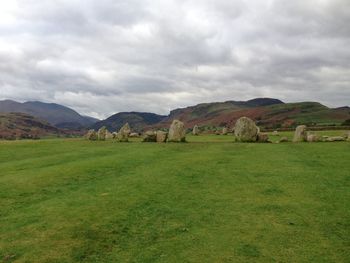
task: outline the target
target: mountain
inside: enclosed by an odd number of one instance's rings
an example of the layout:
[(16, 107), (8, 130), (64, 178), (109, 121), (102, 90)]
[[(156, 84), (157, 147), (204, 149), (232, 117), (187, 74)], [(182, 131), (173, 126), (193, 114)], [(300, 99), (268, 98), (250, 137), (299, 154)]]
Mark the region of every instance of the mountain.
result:
[(210, 127), (222, 127), (224, 126), (233, 127), (237, 119), (243, 116), (246, 116), (256, 121), (259, 126), (266, 129), (285, 128), (292, 128), (300, 124), (305, 124), (313, 126), (340, 125), (350, 119), (350, 111), (349, 107), (344, 107), (333, 109), (316, 102), (285, 103), (276, 99), (261, 98), (245, 101), (233, 101), (206, 103), (196, 105), (171, 111), (168, 117), (164, 118), (161, 122), (144, 128), (149, 129), (165, 128), (169, 126), (173, 119), (178, 119), (184, 122), (187, 128), (191, 128), (195, 125)]
[(48, 123), (44, 121), (30, 115), (22, 113), (0, 113), (0, 139), (10, 139), (39, 138), (45, 136), (53, 136), (66, 135), (64, 131), (52, 126)]
[[(72, 109), (57, 104), (53, 104), (38, 102), (32, 102), (20, 103), (8, 100), (4, 101), (0, 101), (0, 112), (21, 112), (32, 115), (40, 119), (47, 121), (47, 125), (55, 126), (55, 128), (72, 129), (78, 130), (85, 126), (96, 130), (105, 125), (111, 131), (119, 130), (127, 121), (134, 131), (140, 132), (150, 129), (169, 128), (170, 124), (174, 119), (178, 119), (184, 122), (187, 128), (191, 128), (196, 125), (209, 129), (226, 126), (232, 128), (239, 117), (246, 116), (252, 119), (262, 128), (268, 129), (285, 128), (293, 128), (301, 123), (310, 126), (350, 125), (350, 107), (330, 108), (317, 102), (284, 103), (280, 100), (271, 98), (258, 98), (247, 101), (233, 101), (206, 103), (199, 104), (194, 106), (172, 110), (168, 116), (144, 112), (121, 112), (113, 115), (102, 121), (97, 121), (93, 118), (80, 115)], [(13, 116), (7, 120), (13, 120)]]
[(97, 120), (90, 117), (86, 117), (81, 115), (75, 111), (67, 107), (58, 104), (52, 103), (45, 103), (37, 101), (32, 101), (21, 103), (15, 101), (9, 100), (0, 101), (0, 112), (8, 113), (11, 112), (19, 112), (28, 114), (44, 120), (48, 122), (52, 125), (59, 128), (74, 129), (79, 129), (85, 127), (90, 126), (96, 122)]
[(163, 120), (166, 116), (154, 114), (155, 113), (137, 112), (121, 112), (111, 116), (105, 120), (96, 123), (91, 127), (96, 130), (97, 130), (103, 126), (106, 126), (108, 130), (113, 131), (118, 131), (127, 121), (133, 131), (142, 131), (144, 127), (156, 124)]
[(204, 103), (189, 107), (176, 109), (171, 111), (168, 117), (163, 119), (161, 123), (158, 124), (159, 127), (164, 127), (169, 126), (173, 119), (178, 119), (184, 122), (188, 128), (192, 127), (197, 124), (203, 126), (224, 126), (235, 120), (231, 120), (231, 115), (235, 112), (237, 112), (259, 107), (262, 107), (274, 105), (283, 105), (284, 103), (278, 99), (266, 98), (257, 98), (252, 100), (244, 101), (232, 101), (220, 102)]

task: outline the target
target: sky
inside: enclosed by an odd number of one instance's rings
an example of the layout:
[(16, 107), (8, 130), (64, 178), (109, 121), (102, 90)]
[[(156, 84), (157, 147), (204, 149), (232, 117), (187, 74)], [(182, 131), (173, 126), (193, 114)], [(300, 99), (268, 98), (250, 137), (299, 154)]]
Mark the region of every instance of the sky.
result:
[(121, 111), (143, 111), (167, 114), (173, 109), (205, 102), (235, 100), (244, 100), (260, 97), (278, 98), (286, 102), (317, 101), (331, 107), (350, 106), (350, 0), (344, 0), (130, 0), (0, 0), (0, 98), (21, 101), (35, 100), (58, 103), (72, 108), (85, 115), (102, 118)]

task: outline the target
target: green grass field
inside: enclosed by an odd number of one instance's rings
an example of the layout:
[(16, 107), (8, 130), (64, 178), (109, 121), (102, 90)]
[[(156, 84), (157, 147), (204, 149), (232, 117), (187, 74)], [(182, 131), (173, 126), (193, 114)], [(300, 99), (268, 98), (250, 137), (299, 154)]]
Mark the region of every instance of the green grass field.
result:
[(0, 142), (0, 261), (9, 262), (211, 262), (350, 262), (350, 142), (261, 144), (233, 143), (233, 136), (209, 136), (188, 137), (189, 143), (173, 144), (139, 143), (137, 139), (130, 143), (102, 142), (92, 142), (79, 139), (55, 139), (35, 141), (22, 141)]

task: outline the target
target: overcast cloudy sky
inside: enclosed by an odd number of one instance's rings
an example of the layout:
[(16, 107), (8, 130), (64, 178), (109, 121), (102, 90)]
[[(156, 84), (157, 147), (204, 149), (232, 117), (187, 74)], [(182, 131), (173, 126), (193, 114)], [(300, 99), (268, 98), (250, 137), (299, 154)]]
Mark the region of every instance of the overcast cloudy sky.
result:
[(350, 104), (350, 0), (342, 0), (162, 0), (0, 0), (0, 99), (12, 99), (20, 101), (35, 100), (59, 103), (73, 108), (81, 113), (101, 118), (120, 111), (150, 111), (167, 115), (170, 109), (211, 101), (244, 100), (256, 97), (274, 97), (288, 102), (309, 100), (322, 102), (329, 106), (342, 106)]

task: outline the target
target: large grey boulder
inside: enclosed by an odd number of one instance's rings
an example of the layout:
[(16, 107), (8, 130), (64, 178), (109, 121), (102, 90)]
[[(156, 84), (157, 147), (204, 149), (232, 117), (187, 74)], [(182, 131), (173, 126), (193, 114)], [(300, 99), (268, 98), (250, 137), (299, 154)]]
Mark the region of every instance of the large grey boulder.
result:
[(185, 142), (186, 140), (186, 131), (184, 123), (178, 120), (174, 120), (171, 125), (169, 130), (168, 137), (168, 141), (171, 142)]
[(85, 134), (86, 139), (91, 140), (97, 140), (98, 138), (98, 136), (95, 130), (92, 129), (88, 131), (86, 135)]
[(126, 123), (119, 131), (116, 136), (117, 141), (122, 142), (128, 142), (128, 138), (130, 133), (131, 133), (131, 131), (130, 127), (128, 123)]
[(257, 136), (259, 131), (258, 127), (255, 125), (254, 121), (249, 118), (245, 117), (240, 117), (236, 122), (234, 130), (235, 131), (234, 133), (237, 141), (244, 142), (254, 142), (257, 140)]
[(294, 142), (303, 142), (307, 140), (307, 127), (304, 125), (300, 125), (298, 126), (297, 126), (294, 134), (293, 141)]
[(157, 131), (156, 134), (156, 140), (158, 143), (162, 143), (166, 142), (168, 135), (168, 133), (163, 131)]
[(225, 126), (222, 130), (222, 135), (227, 135), (228, 133), (228, 128), (226, 127)]
[(97, 133), (98, 139), (98, 140), (102, 140), (102, 141), (106, 140), (107, 130), (105, 126), (104, 126), (100, 128)]
[(199, 135), (199, 129), (198, 125), (196, 125), (193, 127), (192, 134), (195, 135)]
[(152, 131), (146, 131), (143, 136), (143, 142), (156, 142), (157, 140), (157, 136), (156, 132)]

